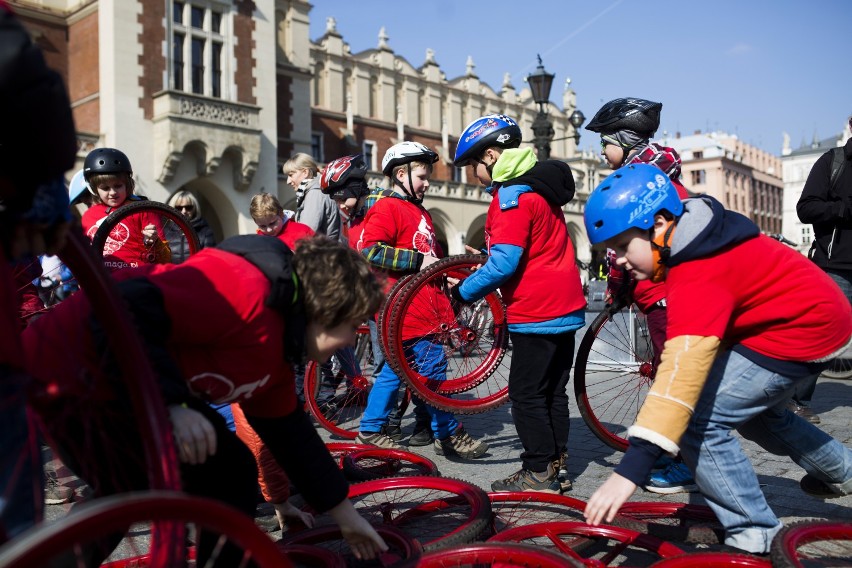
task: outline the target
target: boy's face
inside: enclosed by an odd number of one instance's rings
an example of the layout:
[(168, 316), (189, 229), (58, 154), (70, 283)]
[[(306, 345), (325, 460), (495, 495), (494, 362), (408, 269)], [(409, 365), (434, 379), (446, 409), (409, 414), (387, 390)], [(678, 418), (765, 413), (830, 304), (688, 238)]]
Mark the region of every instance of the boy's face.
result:
[(607, 241), (606, 245), (616, 253), (616, 265), (636, 280), (649, 280), (653, 272), (653, 256), (647, 230), (632, 228)]
[(126, 201), (128, 194), (124, 179), (118, 178), (114, 178), (110, 180), (99, 184), (96, 189), (99, 197), (103, 204), (111, 208), (119, 207)]
[(348, 346), (354, 347), (356, 343), (357, 331), (362, 322), (361, 318), (346, 321), (334, 328), (327, 328), (313, 322), (309, 322), (306, 329), (306, 353), (308, 358), (319, 363), (326, 363), (336, 351)]
[(261, 217), (253, 217), (254, 221), (262, 233), (269, 236), (278, 236), (284, 228), (284, 218), (280, 215), (266, 215)]
[(483, 185), (488, 186), (492, 184), (493, 180), (488, 169), (490, 167), (496, 162), (500, 155), (499, 153), (491, 148), (487, 148), (483, 155), (471, 161), (469, 165), (472, 169), (473, 176)]
[(335, 201), (339, 209), (343, 215), (347, 218), (351, 218), (356, 209), (358, 198), (354, 197), (349, 197), (349, 198), (338, 200), (336, 199)]
[(604, 158), (611, 169), (616, 169), (622, 166), (624, 159), (624, 150), (620, 147), (614, 144), (608, 143), (602, 139), (601, 142), (602, 149), (601, 154)]
[(399, 169), (396, 174), (397, 179), (413, 194), (416, 199), (422, 199), (429, 187), (429, 179), (431, 175), (431, 169), (420, 166), (411, 168), (411, 179), (412, 187), (409, 187), (408, 167), (404, 167)]
[(287, 177), (287, 183), (291, 185), (295, 189), (297, 189), (300, 183), (309, 177), (310, 173), (310, 169), (305, 168), (289, 171)]

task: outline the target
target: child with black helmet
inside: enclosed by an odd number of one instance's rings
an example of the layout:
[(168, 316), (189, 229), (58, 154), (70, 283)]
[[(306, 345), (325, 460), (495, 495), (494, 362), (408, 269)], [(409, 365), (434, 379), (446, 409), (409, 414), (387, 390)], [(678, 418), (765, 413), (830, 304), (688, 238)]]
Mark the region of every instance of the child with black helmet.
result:
[(852, 494), (852, 451), (785, 407), (795, 388), (821, 373), (831, 359), (848, 348), (852, 334), (852, 308), (837, 285), (803, 255), (763, 234), (751, 220), (725, 208), (711, 196), (681, 200), (664, 172), (648, 164), (634, 164), (618, 169), (595, 188), (588, 198), (583, 218), (592, 245), (604, 243), (617, 252), (617, 264), (640, 280), (666, 281), (668, 296), (668, 336), (656, 377), (633, 426), (628, 429), (629, 445), (615, 471), (589, 500), (584, 513), (589, 524), (611, 521), (662, 454), (681, 454), (696, 479), (697, 485), (725, 529), (725, 544), (753, 553), (769, 553), (771, 542), (783, 525), (772, 512), (734, 431), (774, 454), (788, 456), (808, 473), (799, 482), (803, 492), (822, 498)]
[[(364, 217), (361, 233), (356, 242), (356, 247), (374, 268), (387, 273), (387, 291), (403, 276), (419, 270), (438, 260), (443, 254), (437, 240), (431, 215), (422, 205), (437, 154), (422, 144), (406, 140), (389, 148), (382, 161), (382, 171), (390, 180), (392, 192), (375, 202)], [(361, 422), (357, 442), (392, 448), (400, 447), (384, 432), (395, 404), (401, 380), (387, 364), (376, 375)], [(438, 455), (453, 454), (466, 459), (478, 458), (487, 452), (488, 444), (469, 435), (453, 414), (416, 401), (417, 406), (422, 405), (431, 418), (429, 430), (422, 430), (429, 444), (434, 434), (434, 448)], [(446, 361), (442, 348), (435, 349), (430, 336), (432, 329), (425, 329), (406, 317), (402, 327), (402, 339), (408, 356), (423, 375), (439, 381), (446, 379)], [(418, 302), (448, 302), (445, 296), (436, 293), (434, 298), (416, 297), (412, 303), (412, 311), (416, 313)], [(340, 164), (335, 168), (327, 167), (322, 178), (333, 179), (335, 170), (343, 169)]]
[[(660, 124), (661, 103), (633, 97), (613, 99), (603, 105), (585, 128), (601, 134), (601, 153), (611, 168), (618, 169), (624, 165), (645, 163), (653, 165), (666, 173), (681, 199), (689, 197), (687, 190), (680, 182), (681, 158), (675, 150), (650, 141)], [(664, 283), (656, 283), (649, 280), (635, 281), (615, 266), (613, 251), (607, 250), (609, 269), (607, 284), (610, 309), (614, 311), (625, 305), (635, 303), (641, 312), (645, 315), (653, 351), (653, 370), (657, 368), (666, 338), (666, 288)], [(661, 463), (665, 468), (650, 475), (645, 486), (651, 492), (666, 494), (693, 491), (696, 487), (691, 474), (680, 459), (672, 461), (664, 459)]]
[(493, 491), (541, 491), (557, 493), (570, 488), (566, 467), (569, 418), (569, 402), (566, 390), (572, 363), (575, 332), (585, 324), (585, 300), (562, 208), (574, 196), (574, 181), (568, 164), (554, 160), (538, 163), (531, 148), (519, 148), (523, 136), (515, 120), (505, 115), (488, 115), (474, 121), (460, 134), (454, 162), (457, 167), (471, 166), (473, 174), (492, 196), (485, 227), (489, 256), (487, 262), (452, 291), (454, 298), (464, 302), (474, 301), (499, 288), (507, 307), (508, 328), (513, 347), (509, 379), (509, 395), (514, 423), (523, 447), (521, 469), (508, 477), (491, 483)]
[[(93, 204), (82, 216), (83, 230), (89, 238), (93, 238), (104, 219), (116, 209), (131, 201), (139, 199), (134, 195), (135, 184), (130, 161), (124, 153), (114, 148), (98, 148), (91, 151), (85, 159), (83, 171), (88, 190), (93, 198)], [(171, 255), (159, 218), (154, 214), (141, 213), (129, 216), (112, 231), (105, 244), (104, 257), (105, 263), (111, 270), (137, 266), (147, 263), (147, 259), (153, 257), (155, 263), (170, 262)]]

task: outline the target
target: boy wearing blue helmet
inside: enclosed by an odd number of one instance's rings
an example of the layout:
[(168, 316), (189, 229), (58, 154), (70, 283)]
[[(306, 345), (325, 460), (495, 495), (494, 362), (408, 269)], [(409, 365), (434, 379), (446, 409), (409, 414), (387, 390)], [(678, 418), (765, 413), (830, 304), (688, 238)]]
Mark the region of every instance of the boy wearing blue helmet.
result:
[(797, 385), (820, 374), (830, 359), (849, 345), (852, 334), (852, 310), (839, 288), (804, 256), (765, 235), (746, 217), (728, 210), (708, 195), (681, 201), (667, 176), (653, 165), (637, 164), (621, 168), (605, 179), (590, 195), (584, 215), (591, 244), (606, 243), (617, 255), (616, 263), (638, 280), (666, 281), (668, 297), (667, 341), (653, 385), (628, 436), (631, 443), (615, 472), (591, 497), (584, 513), (590, 524), (610, 521), (664, 452), (681, 454), (726, 532), (725, 544), (755, 553), (766, 553), (781, 524), (769, 507), (733, 429), (772, 453), (789, 456), (807, 472), (800, 484), (803, 491), (821, 498), (852, 494), (852, 450), (785, 408)]
[(508, 330), (514, 347), (510, 369), (509, 388), (513, 420), (523, 447), (521, 469), (507, 478), (492, 482), (493, 491), (536, 491), (559, 492), (570, 488), (565, 461), (569, 422), (567, 383), (570, 377), (575, 331), (585, 324), (585, 299), (562, 209), (574, 196), (574, 181), (568, 164), (554, 160), (538, 163), (531, 148), (520, 149), (521, 130), (513, 119), (504, 115), (488, 115), (473, 121), (459, 137), (454, 163), (458, 167), (471, 166), (473, 173), (493, 197), (486, 219), (485, 234), (489, 257), (482, 267), (452, 290), (458, 301), (474, 301), (499, 288), (507, 307)]

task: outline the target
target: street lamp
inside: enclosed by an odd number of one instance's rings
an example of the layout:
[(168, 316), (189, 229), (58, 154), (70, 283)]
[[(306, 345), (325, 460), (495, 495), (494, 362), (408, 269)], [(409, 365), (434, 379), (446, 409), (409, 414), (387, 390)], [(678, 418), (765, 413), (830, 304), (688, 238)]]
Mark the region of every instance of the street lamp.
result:
[(527, 80), (531, 90), (534, 101), (539, 105), (539, 111), (532, 125), (534, 136), (534, 144), (539, 162), (550, 158), (550, 143), (554, 135), (554, 130), (546, 109), (549, 102), (549, 95), (555, 74), (548, 73), (544, 68), (540, 55), (538, 55), (538, 65), (535, 71), (528, 75)]
[(585, 121), (585, 115), (578, 109), (573, 112), (569, 118), (569, 121), (575, 129), (574, 139), (577, 146), (579, 145), (580, 133), (580, 128)]

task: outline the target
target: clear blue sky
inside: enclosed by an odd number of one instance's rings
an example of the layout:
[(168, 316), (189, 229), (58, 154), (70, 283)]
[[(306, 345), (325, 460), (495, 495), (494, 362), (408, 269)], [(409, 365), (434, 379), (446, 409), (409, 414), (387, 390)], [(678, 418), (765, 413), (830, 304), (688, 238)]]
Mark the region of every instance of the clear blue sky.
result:
[[(337, 19), (337, 28), (354, 53), (377, 47), (379, 29), (385, 26), (391, 48), (417, 68), (423, 64), (426, 48), (433, 48), (437, 62), (450, 80), (465, 73), (468, 54), (473, 58), (479, 78), (498, 91), (508, 71), (517, 90), (524, 86), (523, 78), (536, 67), (536, 54), (541, 53), (546, 70), (556, 74), (550, 99), (561, 107), (561, 95), (566, 77), (571, 78), (579, 106), (589, 120), (604, 102), (622, 96), (635, 96), (664, 102), (659, 133), (720, 130), (735, 134), (748, 143), (780, 155), (783, 131), (789, 133), (794, 148), (816, 135), (821, 139), (840, 133), (852, 109), (852, 78), (847, 57), (852, 49), (852, 2), (845, 0), (718, 0), (712, 2), (664, 0), (642, 2), (635, 0), (493, 0), (486, 2), (475, 0), (314, 0), (311, 15), (311, 39), (322, 37), (328, 15)], [(582, 148), (597, 142), (597, 135), (583, 130)]]

